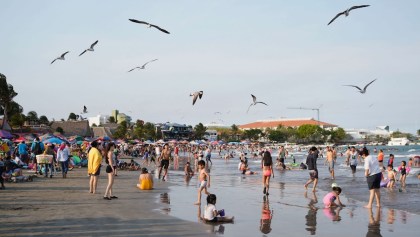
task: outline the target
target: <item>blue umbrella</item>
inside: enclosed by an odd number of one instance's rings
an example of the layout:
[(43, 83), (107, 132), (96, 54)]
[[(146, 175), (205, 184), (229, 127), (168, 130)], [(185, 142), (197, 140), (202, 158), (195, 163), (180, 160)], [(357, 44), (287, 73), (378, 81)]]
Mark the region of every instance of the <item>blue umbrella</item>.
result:
[(52, 138), (50, 138), (44, 141), (44, 143), (47, 143), (60, 144), (63, 142), (64, 142), (64, 141), (58, 138), (54, 137)]

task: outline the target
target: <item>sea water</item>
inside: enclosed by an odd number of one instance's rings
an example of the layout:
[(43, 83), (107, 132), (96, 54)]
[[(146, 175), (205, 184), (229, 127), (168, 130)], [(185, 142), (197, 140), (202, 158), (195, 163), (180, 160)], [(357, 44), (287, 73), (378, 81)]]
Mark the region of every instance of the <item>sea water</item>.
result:
[[(310, 235), (327, 236), (339, 235), (344, 236), (380, 236), (393, 236), (397, 235), (410, 236), (417, 236), (417, 226), (420, 221), (420, 203), (419, 199), (420, 189), (420, 183), (416, 176), (410, 175), (407, 179), (407, 187), (400, 190), (400, 185), (394, 190), (381, 189), (383, 209), (378, 210), (374, 208), (372, 212), (362, 207), (367, 203), (369, 194), (362, 164), (359, 164), (355, 177), (351, 173), (350, 168), (345, 165), (345, 157), (339, 155), (336, 169), (336, 179), (332, 180), (322, 158), (318, 159), (319, 181), (319, 188), (317, 192), (306, 191), (303, 186), (309, 177), (307, 170), (289, 170), (285, 171), (275, 170), (275, 177), (271, 179), (269, 196), (263, 195), (262, 188), (261, 161), (249, 158), (249, 167), (258, 174), (252, 175), (242, 175), (238, 169), (239, 157), (226, 161), (220, 158), (217, 153), (212, 153), (213, 164), (208, 167), (211, 177), (211, 186), (208, 191), (217, 195), (216, 209), (224, 209), (227, 216), (235, 216), (235, 222), (231, 224), (218, 224), (214, 225), (202, 224), (198, 217), (203, 215), (206, 202), (206, 195), (202, 194), (202, 206), (196, 206), (198, 181), (196, 175), (189, 179), (185, 178), (183, 170), (183, 161), (176, 170), (172, 165), (169, 171), (168, 181), (172, 183), (169, 194), (171, 200), (169, 212), (165, 209), (166, 213), (185, 220), (201, 223), (209, 233), (222, 234), (226, 236), (290, 236), (306, 236)], [(373, 156), (378, 155), (372, 152), (374, 148), (383, 149), (385, 154), (384, 165), (387, 161), (390, 153), (395, 155), (394, 167), (399, 165), (402, 160), (408, 161), (409, 157), (420, 153), (420, 146), (398, 147), (378, 147), (369, 147)], [(322, 201), (324, 196), (330, 189), (333, 182), (342, 187), (341, 201), (347, 206), (342, 209), (331, 210), (324, 208)], [(291, 162), (290, 155), (293, 154), (297, 163), (304, 162), (307, 152), (303, 151), (290, 152), (286, 162)], [(278, 155), (273, 152), (273, 161)], [(419, 171), (414, 169), (411, 174)]]

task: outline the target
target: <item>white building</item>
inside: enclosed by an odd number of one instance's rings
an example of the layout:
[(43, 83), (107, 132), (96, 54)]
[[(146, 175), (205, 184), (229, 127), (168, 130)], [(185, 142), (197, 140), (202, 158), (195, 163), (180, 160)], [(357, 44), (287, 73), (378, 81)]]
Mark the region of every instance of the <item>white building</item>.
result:
[(98, 126), (104, 124), (108, 123), (109, 117), (111, 116), (105, 115), (98, 115), (94, 117), (90, 117), (88, 118), (89, 124), (89, 126), (92, 126), (94, 124)]
[(374, 129), (375, 130), (363, 129), (353, 129), (355, 128), (349, 129), (344, 129), (346, 133), (352, 137), (353, 139), (353, 141), (364, 141), (367, 137), (372, 136), (379, 136), (385, 138), (389, 138), (392, 133), (392, 132), (389, 131), (389, 126), (379, 126)]

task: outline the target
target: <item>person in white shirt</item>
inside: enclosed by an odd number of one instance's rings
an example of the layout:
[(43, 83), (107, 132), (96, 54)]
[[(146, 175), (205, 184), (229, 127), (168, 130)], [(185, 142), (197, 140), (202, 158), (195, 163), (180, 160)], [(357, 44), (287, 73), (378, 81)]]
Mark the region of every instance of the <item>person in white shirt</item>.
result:
[(68, 171), (68, 165), (70, 152), (65, 142), (63, 142), (60, 146), (57, 152), (57, 160), (61, 165), (62, 175), (65, 179)]
[(363, 148), (363, 149), (360, 154), (363, 158), (365, 161), (364, 167), (365, 169), (365, 175), (367, 179), (367, 182), (370, 193), (369, 201), (367, 205), (364, 207), (371, 209), (374, 197), (376, 199), (377, 207), (381, 207), (380, 200), (380, 192), (381, 172), (378, 160), (369, 155), (369, 150), (368, 152), (367, 148)]
[(234, 218), (235, 217), (228, 217), (224, 216), (224, 210), (220, 210), (218, 211), (215, 206), (216, 202), (216, 198), (217, 199), (215, 194), (209, 194), (207, 197), (207, 205), (205, 206), (204, 219), (205, 221), (214, 223), (217, 222), (233, 222)]

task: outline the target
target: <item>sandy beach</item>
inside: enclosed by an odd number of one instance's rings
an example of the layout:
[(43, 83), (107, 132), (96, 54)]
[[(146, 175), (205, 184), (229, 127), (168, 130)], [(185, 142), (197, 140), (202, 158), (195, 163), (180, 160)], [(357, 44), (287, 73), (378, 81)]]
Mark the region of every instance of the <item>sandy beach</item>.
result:
[(88, 193), (88, 179), (85, 167), (81, 169), (76, 168), (69, 172), (67, 180), (60, 177), (47, 178), (41, 177), (35, 178), (33, 182), (13, 183), (6, 183), (6, 190), (0, 190), (0, 223), (0, 236), (207, 236), (205, 230), (199, 225), (164, 214), (161, 210), (170, 208), (168, 204), (161, 203), (159, 196), (168, 192), (168, 183), (162, 182), (156, 182), (154, 191), (141, 191), (135, 188), (139, 173), (134, 171), (120, 171), (114, 185), (114, 193), (119, 199), (109, 201), (102, 198), (107, 182), (105, 173), (101, 174), (98, 187), (99, 194), (93, 195)]

